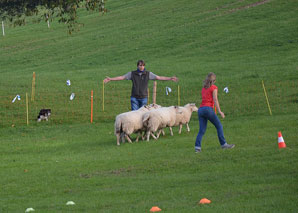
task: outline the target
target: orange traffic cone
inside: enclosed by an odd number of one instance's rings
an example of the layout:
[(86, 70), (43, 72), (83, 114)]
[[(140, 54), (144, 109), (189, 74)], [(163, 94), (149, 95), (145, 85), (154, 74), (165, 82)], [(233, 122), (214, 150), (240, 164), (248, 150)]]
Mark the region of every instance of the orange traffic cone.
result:
[(211, 200), (206, 199), (208, 198), (204, 198), (200, 200), (199, 203), (200, 204), (207, 204), (211, 203)]
[(279, 130), (278, 135), (278, 147), (281, 148), (286, 148), (286, 145), (282, 136), (281, 132)]
[(153, 206), (150, 210), (150, 212), (158, 212), (162, 210), (158, 207), (156, 206)]

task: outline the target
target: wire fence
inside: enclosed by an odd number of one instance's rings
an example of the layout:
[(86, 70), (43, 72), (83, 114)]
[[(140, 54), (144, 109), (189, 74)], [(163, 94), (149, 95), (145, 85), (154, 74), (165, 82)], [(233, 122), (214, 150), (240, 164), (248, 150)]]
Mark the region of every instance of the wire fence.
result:
[[(53, 90), (49, 88), (41, 91), (37, 90), (32, 93), (33, 87), (21, 93), (17, 94), (0, 95), (0, 127), (6, 127), (26, 125), (40, 125), (37, 120), (40, 109), (51, 109), (52, 113), (47, 123), (55, 125), (61, 124), (101, 122), (109, 122), (114, 120), (116, 115), (130, 110), (130, 101), (131, 83), (120, 85), (116, 83), (111, 83), (107, 84), (99, 83), (93, 91), (93, 97), (91, 97), (91, 90), (83, 89), (78, 89), (71, 98), (72, 92), (69, 90)], [(260, 81), (256, 81), (245, 86), (234, 84), (228, 87), (228, 92), (219, 86), (219, 90), (218, 95), (222, 111), (229, 117), (269, 115), (271, 110), (272, 115), (291, 113), (298, 113), (298, 94), (297, 92), (298, 82), (291, 80), (278, 82), (264, 82), (265, 88), (265, 92)], [(181, 105), (182, 106), (188, 103), (195, 103), (199, 107), (201, 96), (201, 87), (190, 89), (189, 85), (180, 85), (174, 82), (170, 88), (164, 83), (158, 83), (156, 91), (156, 103), (163, 106)], [(153, 84), (149, 85), (149, 103), (152, 103)], [(265, 95), (267, 95), (268, 103)]]

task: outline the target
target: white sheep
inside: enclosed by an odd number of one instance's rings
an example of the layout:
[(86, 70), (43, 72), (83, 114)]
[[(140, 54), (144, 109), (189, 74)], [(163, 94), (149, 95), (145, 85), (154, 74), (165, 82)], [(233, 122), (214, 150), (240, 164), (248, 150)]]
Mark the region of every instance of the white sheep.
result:
[[(162, 129), (166, 127), (170, 127), (170, 131), (172, 136), (173, 134), (172, 129), (171, 127), (174, 126), (176, 119), (176, 115), (177, 113), (181, 113), (179, 107), (175, 106), (170, 106), (172, 107), (163, 107), (153, 110), (144, 113), (143, 118), (143, 124), (146, 129), (146, 134), (147, 140), (148, 142), (151, 134), (154, 139), (157, 139)], [(158, 130), (160, 130), (156, 138), (153, 134)]]
[(192, 112), (196, 111), (194, 112), (198, 111), (198, 109), (194, 103), (189, 103), (182, 107), (179, 107), (182, 113), (180, 113), (176, 114), (176, 120), (174, 126), (179, 126), (179, 134), (181, 134), (182, 126), (182, 125), (186, 125), (188, 133), (189, 131), (190, 133), (189, 123), (192, 113)]
[(143, 125), (142, 118), (143, 114), (149, 111), (149, 110), (158, 108), (162, 106), (160, 106), (156, 104), (150, 104), (152, 105), (148, 105), (144, 106), (137, 110), (128, 112), (122, 113), (116, 116), (114, 127), (115, 127), (114, 132), (117, 138), (117, 145), (120, 145), (120, 138), (122, 138), (122, 142), (124, 142), (124, 136), (128, 141), (129, 143), (133, 143), (132, 142), (129, 136), (133, 133), (139, 132), (136, 141), (138, 141), (140, 135), (142, 130), (144, 130)]

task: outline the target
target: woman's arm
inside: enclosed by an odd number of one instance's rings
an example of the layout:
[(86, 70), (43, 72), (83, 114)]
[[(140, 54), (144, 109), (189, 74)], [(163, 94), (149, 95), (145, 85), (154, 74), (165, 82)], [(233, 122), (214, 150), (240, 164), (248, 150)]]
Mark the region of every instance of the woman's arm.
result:
[(108, 77), (104, 79), (104, 83), (108, 83), (110, 81), (118, 81), (126, 79), (125, 78), (125, 76), (119, 76), (112, 78)]
[(217, 96), (218, 91), (216, 88), (213, 92), (213, 98), (216, 109), (217, 109), (223, 119), (225, 116), (223, 112), (222, 112), (220, 108), (219, 103)]

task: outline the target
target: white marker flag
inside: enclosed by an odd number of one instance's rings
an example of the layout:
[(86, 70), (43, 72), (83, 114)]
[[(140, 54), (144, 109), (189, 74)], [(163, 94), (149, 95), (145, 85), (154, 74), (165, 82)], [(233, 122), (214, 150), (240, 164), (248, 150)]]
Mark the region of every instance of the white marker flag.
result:
[(166, 95), (167, 95), (172, 92), (171, 88), (170, 87), (166, 87)]

